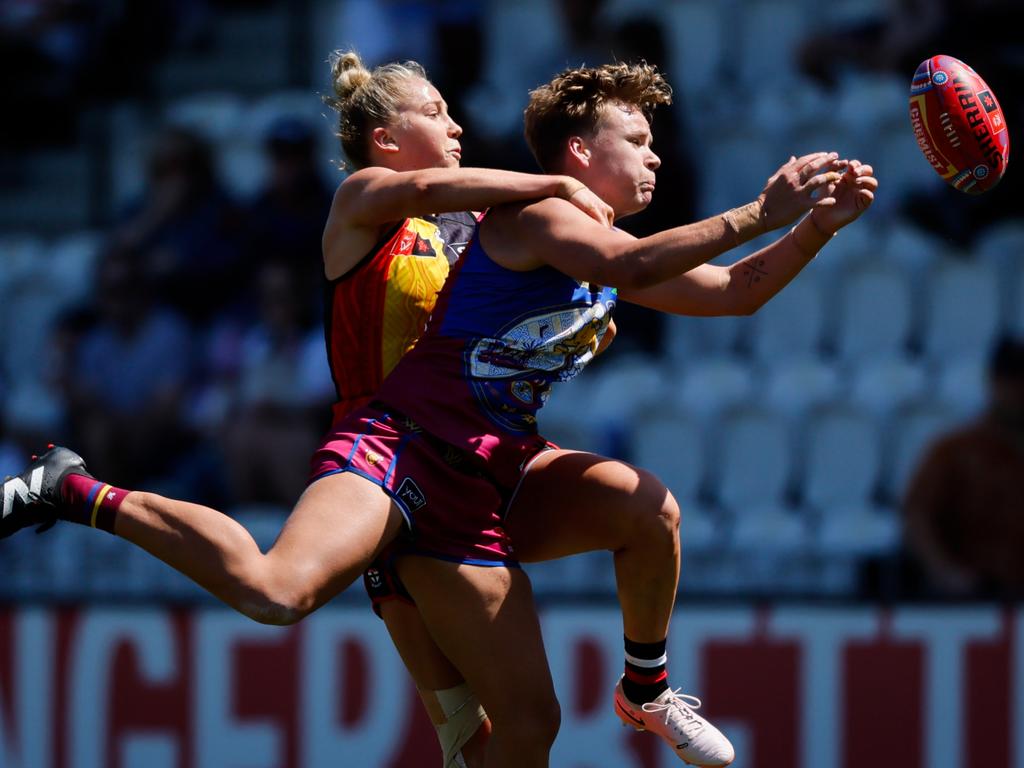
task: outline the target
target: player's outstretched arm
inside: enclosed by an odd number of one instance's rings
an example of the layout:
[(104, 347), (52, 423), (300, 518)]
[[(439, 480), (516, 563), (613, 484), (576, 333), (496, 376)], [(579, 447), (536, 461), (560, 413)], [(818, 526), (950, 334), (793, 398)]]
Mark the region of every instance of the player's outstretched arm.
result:
[(837, 182), (848, 163), (834, 152), (817, 152), (799, 157), (792, 157), (771, 176), (756, 199), (746, 205), (726, 211), (723, 216), (735, 235), (737, 245), (765, 233), (790, 224), (813, 207), (819, 198), (826, 194), (831, 186)]
[(382, 226), (410, 217), (432, 213), (479, 210), (504, 203), (548, 197), (562, 198), (604, 226), (609, 226), (613, 219), (613, 211), (581, 182), (568, 176), (532, 174), (481, 168), (436, 168), (399, 172), (381, 167), (369, 167), (353, 173), (341, 184), (336, 192), (324, 234), (325, 271), (329, 279), (337, 278), (353, 267), (377, 241)]
[(751, 314), (781, 290), (800, 272), (839, 229), (853, 222), (872, 204), (878, 184), (871, 167), (853, 160), (834, 188), (788, 233), (761, 250), (727, 267), (705, 264), (661, 284), (646, 289), (620, 291), (620, 298), (673, 314), (708, 316)]

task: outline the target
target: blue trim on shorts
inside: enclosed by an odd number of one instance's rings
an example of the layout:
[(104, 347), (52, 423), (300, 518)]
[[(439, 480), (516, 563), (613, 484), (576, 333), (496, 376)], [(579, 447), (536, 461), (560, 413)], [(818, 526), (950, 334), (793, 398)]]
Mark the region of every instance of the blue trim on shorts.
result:
[(521, 565), (519, 561), (515, 560), (488, 560), (473, 558), (463, 558), (449, 555), (445, 555), (427, 550), (416, 548), (414, 543), (411, 549), (395, 553), (392, 560), (396, 557), (409, 556), (422, 556), (454, 563), (483, 567), (501, 567), (521, 569)]
[(397, 497), (390, 489), (383, 485), (381, 480), (349, 465), (343, 467), (330, 470), (324, 472), (313, 479), (310, 484), (329, 476), (342, 473), (347, 472), (357, 475), (366, 479), (382, 489), (398, 507), (411, 534), (415, 536), (415, 524), (412, 515), (402, 500)]
[(382, 481), (385, 486), (391, 479), (393, 475), (394, 469), (400, 457), (402, 452), (406, 445), (413, 436), (413, 432), (406, 432), (401, 436), (399, 443), (394, 452), (393, 457)]
[(367, 423), (364, 429), (353, 442), (353, 446), (346, 460), (345, 465), (347, 468), (353, 461), (361, 441), (372, 428), (377, 421), (377, 419), (370, 419)]

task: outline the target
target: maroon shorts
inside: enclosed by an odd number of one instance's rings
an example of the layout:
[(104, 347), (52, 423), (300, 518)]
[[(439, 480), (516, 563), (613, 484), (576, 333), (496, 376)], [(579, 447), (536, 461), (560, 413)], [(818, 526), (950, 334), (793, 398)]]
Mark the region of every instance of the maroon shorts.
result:
[(400, 554), (421, 554), (455, 562), (486, 566), (517, 566), (513, 550), (502, 526), (510, 489), (499, 488), (478, 466), (468, 454), (441, 442), (401, 415), (387, 412), (377, 403), (353, 411), (334, 425), (313, 457), (311, 465), (311, 482), (338, 472), (352, 472), (372, 481), (388, 493), (405, 518), (408, 534), (395, 548)]

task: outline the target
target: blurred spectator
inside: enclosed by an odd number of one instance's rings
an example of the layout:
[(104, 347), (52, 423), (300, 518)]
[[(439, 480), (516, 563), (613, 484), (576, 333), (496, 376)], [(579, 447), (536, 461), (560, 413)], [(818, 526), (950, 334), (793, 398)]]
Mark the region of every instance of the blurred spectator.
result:
[(13, 0), (0, 4), (0, 80), (6, 103), (16, 105), (0, 129), (3, 145), (70, 140), (73, 135), (75, 110), (79, 102), (79, 90), (89, 61), (96, 46), (98, 34), (93, 4), (84, 0)]
[(989, 367), (989, 407), (978, 421), (939, 438), (929, 449), (911, 481), (904, 505), (908, 548), (923, 570), (925, 590), (948, 596), (994, 597), (1024, 597), (1024, 495), (1021, 491), (1021, 479), (1024, 475), (1024, 341), (1004, 339), (994, 348)]
[(211, 149), (198, 135), (184, 128), (171, 126), (160, 131), (154, 140), (147, 158), (146, 188), (140, 201), (133, 205), (113, 233), (114, 242), (121, 248), (139, 253), (159, 300), (173, 307), (194, 321), (202, 323), (218, 312), (231, 310), (243, 286), (236, 278), (242, 263), (241, 235), (242, 219), (240, 211), (227, 196), (216, 179)]
[(280, 261), (263, 264), (257, 275), (260, 318), (237, 337), (234, 344), (226, 343), (224, 334), (214, 348), (221, 357), (215, 366), (221, 373), (221, 385), (226, 387), (228, 409), (222, 429), (231, 500), (240, 503), (291, 505), (306, 485), (309, 458), (322, 431), (326, 428), (334, 393), (324, 351), (323, 333), (289, 262)]
[(332, 201), (333, 189), (329, 188), (317, 170), (316, 143), (312, 127), (299, 118), (279, 118), (270, 127), (265, 138), (265, 147), (269, 160), (269, 180), (249, 209), (246, 230), (249, 240), (247, 248), (247, 263), (255, 265), (277, 260), (289, 264), (301, 288), (306, 290), (312, 301), (319, 301), (321, 284), (318, 278), (322, 271), (321, 238)]
[(83, 320), (61, 324), (58, 330), (60, 344), (65, 348), (62, 367), (53, 374), (62, 383), (75, 442), (88, 457), (91, 469), (129, 487), (155, 487), (167, 473), (173, 473), (176, 460), (184, 453), (189, 441), (181, 409), (191, 370), (192, 340), (188, 326), (174, 311), (156, 307), (143, 270), (134, 254), (113, 249), (104, 256), (96, 276), (94, 321), (83, 331), (76, 330)]
[(9, 110), (9, 116), (0, 125), (0, 147), (33, 146), (74, 142), (77, 120), (85, 107), (104, 99), (136, 95), (148, 88), (151, 68), (202, 12), (206, 0), (150, 0), (145, 3), (111, 3), (100, 0), (6, 0), (0, 4), (0, 82)]

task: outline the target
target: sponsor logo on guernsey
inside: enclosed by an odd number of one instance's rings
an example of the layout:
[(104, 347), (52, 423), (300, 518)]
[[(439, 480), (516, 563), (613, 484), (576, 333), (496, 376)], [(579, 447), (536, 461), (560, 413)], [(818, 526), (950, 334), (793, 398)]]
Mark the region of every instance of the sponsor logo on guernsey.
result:
[(409, 477), (405, 477), (402, 481), (397, 490), (396, 495), (408, 508), (412, 512), (419, 510), (426, 505), (427, 501), (425, 495), (416, 483)]

